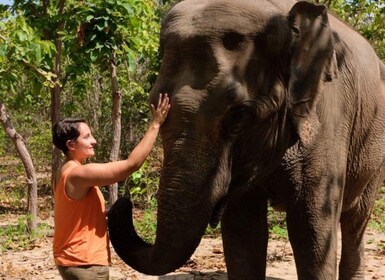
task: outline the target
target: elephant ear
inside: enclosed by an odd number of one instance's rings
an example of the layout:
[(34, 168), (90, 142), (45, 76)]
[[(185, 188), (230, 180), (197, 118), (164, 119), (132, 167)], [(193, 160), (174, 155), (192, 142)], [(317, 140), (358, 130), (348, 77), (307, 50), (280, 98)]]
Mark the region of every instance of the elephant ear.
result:
[(288, 16), (288, 20), (292, 35), (291, 50), (289, 93), (289, 105), (292, 115), (294, 123), (301, 141), (305, 144), (311, 143), (317, 133), (319, 125), (318, 119), (315, 113), (315, 106), (319, 98), (322, 87), (325, 82), (330, 82), (337, 77), (337, 63), (333, 45), (333, 34), (329, 24), (328, 16), (326, 7), (322, 5), (317, 5), (306, 2), (298, 2), (292, 8)]

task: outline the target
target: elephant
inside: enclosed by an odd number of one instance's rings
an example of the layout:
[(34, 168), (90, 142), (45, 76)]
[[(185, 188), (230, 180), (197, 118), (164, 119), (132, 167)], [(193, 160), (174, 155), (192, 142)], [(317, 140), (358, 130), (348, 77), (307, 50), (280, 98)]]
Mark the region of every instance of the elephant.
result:
[[(173, 271), (184, 264), (194, 253), (208, 225), (215, 226), (220, 222), (228, 279), (244, 280), (253, 279), (265, 279), (268, 240), (269, 236), (267, 212), (270, 205), (286, 212), (286, 222), (289, 240), (293, 250), (298, 280), (364, 279), (364, 246), (363, 237), (381, 185), (385, 177), (385, 67), (369, 43), (355, 30), (329, 12), (325, 6), (304, 1), (284, 0), (185, 0), (174, 5), (162, 19), (160, 35), (160, 50), (162, 59), (158, 76), (149, 94), (150, 103), (155, 104), (160, 92), (169, 94), (171, 107), (167, 118), (160, 131), (164, 156), (157, 196), (157, 228), (154, 244), (145, 243), (135, 231), (132, 220), (132, 203), (128, 197), (119, 198), (108, 213), (109, 235), (116, 252), (128, 265), (140, 272), (151, 275), (162, 275)], [(341, 231), (341, 258), (337, 259), (338, 230)]]

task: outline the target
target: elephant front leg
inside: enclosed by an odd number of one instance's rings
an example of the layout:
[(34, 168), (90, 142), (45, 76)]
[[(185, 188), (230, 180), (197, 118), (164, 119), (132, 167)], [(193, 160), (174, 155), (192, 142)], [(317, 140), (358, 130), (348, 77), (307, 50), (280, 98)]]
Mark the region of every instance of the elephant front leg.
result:
[[(354, 211), (352, 210), (347, 213), (344, 213), (341, 218), (341, 238), (342, 242), (341, 259), (339, 266), (339, 280), (361, 280), (365, 279), (364, 274), (364, 269), (365, 265), (364, 258), (364, 248), (363, 237), (366, 225), (369, 215), (365, 217), (358, 211)], [(364, 212), (365, 216), (366, 216), (366, 211)]]
[(361, 280), (365, 279), (365, 270), (364, 247), (363, 236), (371, 214), (373, 210), (379, 187), (383, 181), (383, 174), (376, 172), (376, 173), (365, 188), (360, 200), (356, 206), (341, 215), (341, 235), (342, 243), (341, 258), (339, 266), (339, 280)]
[(298, 277), (299, 280), (329, 280), (336, 279), (337, 275), (337, 235), (339, 208), (335, 201), (327, 201), (319, 203), (314, 201), (311, 203), (299, 203), (287, 209), (287, 225), (290, 242), (293, 249)]
[(248, 193), (231, 197), (221, 223), (225, 259), (228, 273), (228, 279), (245, 280), (253, 279), (254, 280), (264, 280), (266, 272), (266, 261), (268, 237), (267, 210), (267, 199), (261, 199), (257, 200), (255, 196)]

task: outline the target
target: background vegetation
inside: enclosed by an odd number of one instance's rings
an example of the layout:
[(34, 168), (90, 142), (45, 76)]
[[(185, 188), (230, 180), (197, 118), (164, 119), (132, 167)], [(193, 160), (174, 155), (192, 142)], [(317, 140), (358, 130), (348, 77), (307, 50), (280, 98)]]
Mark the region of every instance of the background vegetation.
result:
[[(28, 178), (22, 161), (14, 142), (5, 129), (0, 131), (0, 251), (27, 247), (42, 235), (49, 233), (51, 228), (50, 219), (52, 212), (51, 170), (54, 160), (51, 139), (51, 124), (56, 119), (69, 116), (83, 117), (88, 120), (98, 141), (96, 161), (101, 162), (110, 160), (111, 147), (113, 142), (111, 130), (117, 120), (113, 118), (114, 95), (121, 94), (121, 131), (119, 147), (119, 157), (126, 157), (143, 134), (150, 117), (147, 94), (155, 80), (160, 62), (158, 51), (158, 32), (161, 19), (170, 6), (179, 1), (153, 0), (90, 0), (86, 1), (68, 0), (41, 1), (29, 0), (15, 0), (12, 6), (0, 6), (0, 108), (6, 109), (8, 118), (17, 132), (13, 137), (22, 139), (31, 157), (36, 174), (37, 208), (38, 222), (35, 228), (28, 227), (28, 221), (31, 217)], [(138, 209), (137, 228), (146, 239), (151, 240), (156, 226), (155, 214), (156, 204), (155, 196), (162, 160), (161, 146), (157, 145), (146, 164), (125, 181), (119, 184), (118, 193), (123, 194), (129, 192)], [(314, 1), (324, 4), (367, 38), (374, 47), (381, 58), (385, 61), (385, 1), (355, 0)], [(385, 209), (384, 190), (383, 188), (370, 226), (385, 232), (385, 221), (382, 215)], [(270, 211), (271, 231), (276, 238), (285, 238), (284, 214)], [(207, 234), (213, 235), (218, 234), (219, 229), (208, 229)], [(3, 226), (1, 221), (14, 219), (11, 225)], [(117, 67), (115, 81), (111, 73), (111, 67)], [(109, 200), (109, 193), (104, 189), (105, 197)]]

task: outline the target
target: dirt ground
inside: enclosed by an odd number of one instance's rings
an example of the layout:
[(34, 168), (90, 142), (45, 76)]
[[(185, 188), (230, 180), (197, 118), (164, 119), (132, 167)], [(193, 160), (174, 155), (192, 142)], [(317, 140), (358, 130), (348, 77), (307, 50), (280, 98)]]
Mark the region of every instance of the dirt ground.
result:
[[(195, 252), (187, 264), (175, 272), (164, 276), (149, 276), (141, 274), (133, 270), (121, 261), (113, 251), (112, 254), (112, 265), (110, 269), (110, 280), (116, 280), (130, 279), (135, 280), (188, 280), (192, 279), (207, 280), (223, 280), (227, 279), (226, 268), (224, 262), (222, 244), (220, 238), (214, 239), (204, 238)], [(50, 279), (57, 280), (61, 279), (54, 265), (52, 255), (51, 247), (52, 237), (48, 237), (33, 249), (25, 251), (3, 253), (0, 257), (0, 279), (13, 280), (46, 280)], [(289, 280), (296, 279), (296, 273), (290, 244), (286, 242), (271, 240), (269, 243), (267, 269), (267, 280)], [(385, 234), (369, 231), (366, 235), (366, 249), (365, 253), (366, 259), (366, 279), (385, 279), (385, 258), (384, 251), (380, 249), (379, 245), (385, 246)]]

